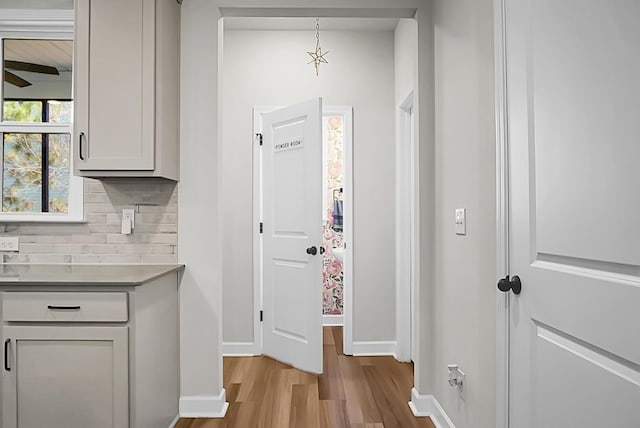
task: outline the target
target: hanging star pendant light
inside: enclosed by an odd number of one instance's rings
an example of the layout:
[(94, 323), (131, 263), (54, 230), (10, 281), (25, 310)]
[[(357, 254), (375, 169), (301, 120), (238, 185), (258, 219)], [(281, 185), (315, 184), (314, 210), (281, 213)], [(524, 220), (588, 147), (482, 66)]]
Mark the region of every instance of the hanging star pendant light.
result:
[(329, 51), (323, 52), (320, 46), (319, 37), (319, 18), (316, 18), (316, 44), (315, 51), (308, 51), (307, 53), (311, 56), (312, 60), (307, 63), (309, 64), (313, 63), (316, 71), (316, 76), (320, 75), (319, 74), (319, 67), (321, 63), (328, 64), (328, 61), (323, 57), (329, 53)]
[(307, 63), (309, 64), (313, 63), (315, 68), (316, 74), (318, 77), (319, 73), (319, 67), (321, 63), (329, 64), (328, 63), (328, 61), (323, 57), (330, 52), (327, 51), (323, 53), (320, 46), (318, 46), (314, 52), (309, 51), (308, 53), (311, 57), (313, 59)]

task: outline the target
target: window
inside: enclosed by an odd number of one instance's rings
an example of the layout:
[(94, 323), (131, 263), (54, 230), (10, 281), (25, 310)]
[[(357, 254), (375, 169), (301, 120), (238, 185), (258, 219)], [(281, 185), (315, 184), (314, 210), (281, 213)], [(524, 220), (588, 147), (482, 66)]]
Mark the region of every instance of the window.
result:
[[(50, 212), (67, 214), (69, 209), (70, 148), (71, 140), (70, 133), (45, 132), (44, 128), (37, 132), (4, 132), (3, 138), (2, 212)], [(58, 119), (70, 123), (72, 101), (48, 100), (4, 100), (4, 121), (21, 121), (26, 118), (33, 122), (37, 119), (44, 123)], [(38, 131), (34, 125), (30, 131)]]
[(67, 28), (56, 27), (56, 32), (48, 31), (46, 23), (38, 24), (37, 16), (31, 16), (29, 22), (23, 27), (18, 22), (0, 29), (1, 55), (4, 77), (1, 91), (0, 140), (2, 144), (0, 184), (1, 199), (0, 222), (17, 221), (53, 222), (60, 221), (81, 221), (83, 217), (83, 179), (73, 176), (72, 161), (73, 102), (72, 97), (72, 56), (73, 48), (71, 19)]

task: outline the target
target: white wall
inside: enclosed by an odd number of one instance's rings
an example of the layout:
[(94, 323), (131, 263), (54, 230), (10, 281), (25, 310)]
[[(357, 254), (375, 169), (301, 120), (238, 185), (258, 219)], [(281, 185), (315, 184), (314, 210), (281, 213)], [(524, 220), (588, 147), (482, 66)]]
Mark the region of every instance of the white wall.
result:
[(395, 77), (395, 106), (396, 110), (409, 93), (417, 89), (418, 69), (417, 47), (418, 39), (418, 28), (416, 20), (412, 19), (400, 19), (394, 33), (394, 45), (395, 65), (394, 69)]
[[(435, 359), (435, 377), (434, 394), (457, 428), (492, 428), (496, 426), (495, 406), (496, 282), (495, 143), (493, 51), (493, 4), (491, 0), (437, 0), (434, 7), (435, 43), (436, 124), (436, 204)], [(447, 367), (448, 363), (458, 363), (467, 376), (462, 398), (447, 382)], [(456, 236), (454, 228), (454, 212), (456, 208), (467, 208), (467, 236)]]
[(394, 245), (395, 233), (394, 210), (395, 193), (394, 98), (394, 37), (391, 31), (354, 32), (350, 31), (321, 31), (321, 47), (329, 52), (326, 58), (330, 64), (322, 64), (317, 78), (306, 52), (314, 48), (315, 38), (312, 28), (308, 31), (227, 31), (224, 38), (223, 133), (223, 180), (224, 268), (223, 285), (224, 323), (223, 336), (225, 342), (251, 342), (253, 337), (253, 310), (252, 233), (255, 229), (252, 216), (252, 126), (252, 107), (257, 106), (282, 106), (321, 96), (325, 105), (351, 105), (354, 110), (354, 244), (354, 306), (353, 323), (354, 341), (395, 341), (395, 291), (394, 278), (395, 260)]
[(416, 107), (419, 169), (418, 174), (419, 197), (417, 202), (419, 207), (419, 257), (418, 270), (419, 280), (417, 296), (419, 309), (416, 315), (418, 328), (417, 362), (414, 366), (414, 376), (415, 388), (420, 395), (432, 394), (434, 386), (434, 330), (435, 318), (434, 314), (435, 250), (435, 122), (434, 41), (432, 1), (422, 3), (415, 16), (418, 27), (418, 56), (417, 103)]
[(218, 40), (222, 37), (218, 32), (219, 9), (214, 2), (207, 0), (188, 0), (181, 5), (181, 116), (180, 151), (181, 191), (179, 197), (178, 244), (181, 249), (178, 261), (186, 265), (180, 286), (180, 386), (180, 416), (219, 416), (225, 413), (225, 399), (222, 384), (222, 243), (220, 214), (221, 161), (219, 139), (218, 113), (220, 100), (218, 96)]

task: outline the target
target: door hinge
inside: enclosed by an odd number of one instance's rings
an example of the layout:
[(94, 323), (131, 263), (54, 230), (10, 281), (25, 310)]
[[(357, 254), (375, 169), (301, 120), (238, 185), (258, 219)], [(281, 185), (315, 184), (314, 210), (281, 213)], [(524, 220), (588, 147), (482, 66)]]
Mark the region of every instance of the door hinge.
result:
[(261, 233), (262, 235), (263, 231), (263, 222), (260, 222), (259, 227), (259, 233)]
[(263, 310), (260, 310), (259, 318), (261, 323), (263, 320)]
[(258, 139), (259, 145), (262, 146), (263, 144), (263, 134), (261, 133), (257, 133), (256, 136)]

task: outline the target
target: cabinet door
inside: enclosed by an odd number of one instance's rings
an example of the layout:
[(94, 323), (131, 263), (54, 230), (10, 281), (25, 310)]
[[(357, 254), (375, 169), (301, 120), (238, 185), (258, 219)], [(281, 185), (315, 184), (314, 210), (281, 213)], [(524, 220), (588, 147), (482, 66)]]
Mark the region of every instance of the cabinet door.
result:
[(75, 165), (78, 170), (154, 170), (155, 117), (155, 0), (77, 0), (76, 5), (75, 66)]
[(109, 428), (129, 426), (128, 393), (128, 327), (18, 326), (4, 326), (2, 344), (8, 343), (3, 369), (3, 399), (2, 420), (4, 428)]

